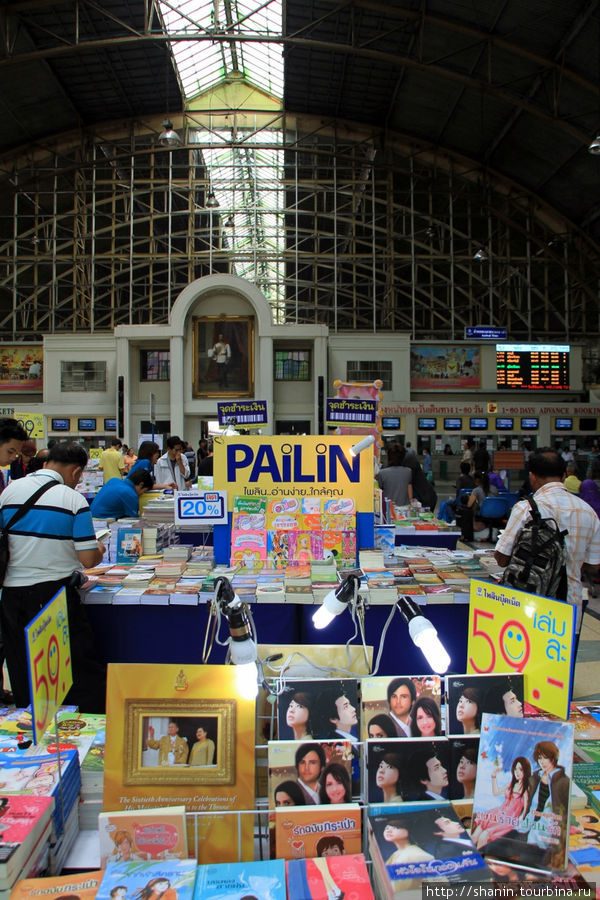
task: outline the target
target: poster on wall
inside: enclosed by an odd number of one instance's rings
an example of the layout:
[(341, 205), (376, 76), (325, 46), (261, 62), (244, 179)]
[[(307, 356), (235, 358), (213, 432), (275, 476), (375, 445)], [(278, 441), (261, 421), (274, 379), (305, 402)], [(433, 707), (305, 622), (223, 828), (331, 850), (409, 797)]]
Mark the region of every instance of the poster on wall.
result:
[(43, 345), (34, 345), (19, 344), (0, 346), (0, 391), (10, 392), (21, 391), (43, 391)]
[(481, 388), (480, 361), (480, 350), (479, 346), (467, 347), (456, 345), (419, 345), (412, 347), (410, 355), (411, 363), (410, 381), (412, 390), (458, 388)]
[(252, 317), (234, 316), (210, 316), (195, 318), (193, 322), (193, 397), (233, 397), (238, 398), (252, 396), (254, 391), (254, 321)]

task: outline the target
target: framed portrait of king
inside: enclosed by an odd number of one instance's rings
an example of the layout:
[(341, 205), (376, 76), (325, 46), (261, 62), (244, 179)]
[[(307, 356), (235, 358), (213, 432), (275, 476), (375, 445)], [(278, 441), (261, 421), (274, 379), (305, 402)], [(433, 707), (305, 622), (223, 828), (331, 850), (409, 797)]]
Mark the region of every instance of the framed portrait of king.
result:
[(246, 316), (209, 316), (193, 318), (193, 396), (197, 398), (218, 397), (250, 397), (254, 395), (254, 318)]

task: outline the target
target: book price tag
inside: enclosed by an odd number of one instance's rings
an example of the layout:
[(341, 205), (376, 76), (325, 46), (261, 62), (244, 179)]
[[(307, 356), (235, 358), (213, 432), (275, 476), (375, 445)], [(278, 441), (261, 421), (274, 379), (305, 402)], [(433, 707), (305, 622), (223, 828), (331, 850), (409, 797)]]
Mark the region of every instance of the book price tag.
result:
[(25, 629), (26, 635), (34, 743), (38, 743), (52, 720), (72, 684), (71, 656), (66, 591), (64, 586), (44, 607)]
[(188, 526), (196, 523), (200, 525), (213, 524), (224, 524), (228, 522), (227, 511), (227, 491), (189, 491), (189, 492), (175, 492), (175, 524)]
[(572, 656), (574, 644), (575, 608), (570, 604), (513, 589), (508, 586), (471, 578), (467, 663), (467, 673), (524, 673), (524, 697), (528, 703), (566, 719), (569, 713), (573, 676)]

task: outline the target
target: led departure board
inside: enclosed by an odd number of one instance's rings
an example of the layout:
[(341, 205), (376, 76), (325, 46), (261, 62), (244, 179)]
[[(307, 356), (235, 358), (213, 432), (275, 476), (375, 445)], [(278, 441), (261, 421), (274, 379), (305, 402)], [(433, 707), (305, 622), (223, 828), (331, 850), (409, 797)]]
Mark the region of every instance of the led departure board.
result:
[(569, 374), (569, 345), (515, 344), (496, 344), (497, 368), (496, 384), (498, 389), (505, 390), (561, 391), (570, 389)]

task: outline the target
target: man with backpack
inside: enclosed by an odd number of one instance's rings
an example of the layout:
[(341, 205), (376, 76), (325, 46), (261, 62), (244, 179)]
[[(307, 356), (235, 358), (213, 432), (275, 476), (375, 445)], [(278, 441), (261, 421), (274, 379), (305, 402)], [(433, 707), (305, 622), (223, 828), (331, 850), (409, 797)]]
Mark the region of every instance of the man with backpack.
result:
[[(527, 499), (515, 503), (507, 524), (496, 545), (495, 557), (499, 565), (507, 567), (504, 582), (519, 588), (519, 569), (539, 569), (539, 559), (546, 553), (550, 553), (547, 565), (549, 570), (564, 544), (567, 583), (566, 596), (561, 596), (561, 590), (555, 595), (544, 590), (543, 571), (539, 573), (540, 593), (565, 600), (576, 607), (576, 634), (580, 633), (582, 618), (582, 589), (581, 576), (582, 570), (595, 575), (600, 567), (600, 519), (588, 505), (578, 497), (568, 492), (562, 481), (566, 464), (558, 452), (549, 448), (535, 451), (529, 458), (529, 478), (533, 491), (533, 499), (540, 515), (540, 529), (549, 533), (548, 525), (554, 526), (555, 537), (541, 547), (537, 560), (533, 559), (536, 554), (531, 554), (528, 562), (525, 554), (521, 554), (524, 563), (518, 564), (519, 542), (528, 531), (527, 538), (531, 542), (531, 530), (528, 525), (537, 513)], [(512, 568), (515, 581), (506, 577)]]

